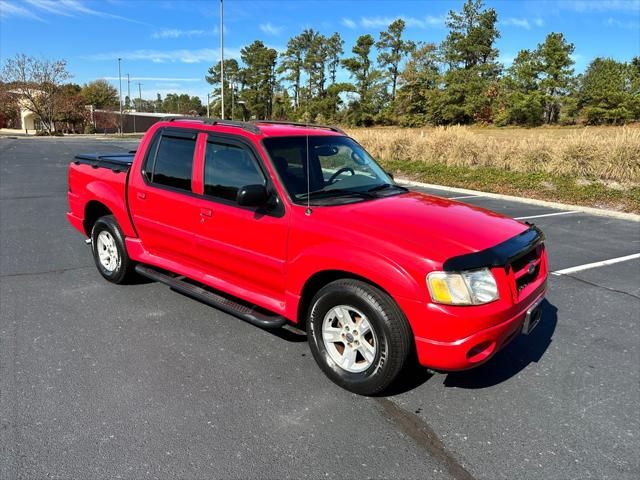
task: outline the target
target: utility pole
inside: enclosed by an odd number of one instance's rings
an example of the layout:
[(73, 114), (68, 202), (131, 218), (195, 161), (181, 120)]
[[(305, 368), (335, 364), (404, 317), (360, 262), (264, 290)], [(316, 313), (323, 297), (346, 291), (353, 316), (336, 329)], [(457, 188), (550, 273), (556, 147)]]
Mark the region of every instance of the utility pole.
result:
[(122, 92), (122, 88), (121, 67), (121, 62), (122, 58), (118, 58), (118, 62), (119, 82), (119, 95), (120, 117), (120, 134), (122, 137), (123, 133), (123, 111)]
[(210, 118), (210, 94), (211, 93), (207, 92), (207, 118)]
[(221, 57), (220, 68), (221, 94), (221, 119), (225, 119), (224, 93), (224, 43), (223, 8), (223, 0), (220, 0), (220, 28), (221, 44), (220, 48), (221, 52), (220, 59)]
[(143, 107), (142, 106), (141, 88), (141, 86), (142, 84), (139, 82), (138, 81), (139, 93), (139, 101), (140, 103), (139, 108)]

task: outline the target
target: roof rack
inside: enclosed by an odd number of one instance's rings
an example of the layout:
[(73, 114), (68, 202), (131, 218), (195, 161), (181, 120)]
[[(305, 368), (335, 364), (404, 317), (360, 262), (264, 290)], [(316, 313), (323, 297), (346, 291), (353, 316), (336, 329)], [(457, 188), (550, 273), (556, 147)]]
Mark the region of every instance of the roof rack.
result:
[(170, 116), (161, 118), (161, 121), (174, 122), (181, 121), (196, 122), (200, 122), (207, 125), (216, 125), (236, 127), (240, 128), (251, 133), (258, 134), (262, 133), (258, 125), (260, 124), (281, 125), (286, 125), (311, 128), (327, 129), (342, 134), (346, 135), (344, 131), (337, 127), (333, 126), (320, 125), (311, 123), (271, 120), (257, 120), (249, 122), (194, 116)]
[(326, 129), (339, 133), (346, 135), (344, 131), (339, 128), (335, 126), (320, 125), (311, 123), (297, 122), (290, 121), (268, 120), (255, 120), (254, 122), (257, 124), (277, 124), (295, 126), (311, 128), (315, 128)]
[(165, 121), (170, 122), (179, 121), (200, 122), (207, 125), (216, 125), (236, 127), (240, 128), (251, 133), (257, 134), (261, 133), (260, 129), (253, 123), (239, 121), (193, 116), (169, 116), (161, 119), (161, 121)]

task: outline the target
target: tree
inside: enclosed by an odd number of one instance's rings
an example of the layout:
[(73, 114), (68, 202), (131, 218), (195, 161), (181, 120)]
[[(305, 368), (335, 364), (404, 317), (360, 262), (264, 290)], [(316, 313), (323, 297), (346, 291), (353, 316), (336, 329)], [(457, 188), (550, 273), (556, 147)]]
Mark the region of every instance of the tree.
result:
[(571, 56), (574, 51), (574, 45), (567, 42), (562, 33), (550, 33), (542, 44), (538, 45), (536, 52), (538, 58), (540, 71), (540, 88), (544, 95), (544, 115), (545, 123), (549, 124), (558, 122), (561, 106), (561, 99), (568, 94), (572, 85), (574, 71), (572, 67), (574, 62)]
[(376, 94), (380, 93), (380, 86), (381, 72), (371, 68), (371, 61), (370, 57), (371, 49), (375, 43), (372, 35), (366, 34), (358, 38), (352, 50), (354, 56), (341, 61), (343, 65), (355, 80), (355, 90), (358, 95), (358, 100), (352, 104), (355, 116), (355, 123), (360, 124), (369, 124), (373, 122), (373, 116), (376, 112)]
[(498, 121), (499, 124), (517, 124), (533, 126), (541, 124), (544, 116), (543, 95), (540, 89), (541, 66), (537, 53), (529, 50), (521, 50), (516, 57), (511, 67), (507, 70), (507, 74), (502, 81), (502, 91), (504, 98), (504, 109)]
[(431, 102), (434, 93), (438, 86), (440, 75), (439, 71), (437, 50), (435, 44), (424, 44), (414, 49), (402, 72), (399, 77), (399, 86), (396, 109), (398, 114), (402, 117), (402, 123), (408, 126), (421, 126), (433, 119), (429, 117)]
[(115, 108), (119, 103), (118, 90), (105, 80), (99, 79), (86, 84), (82, 87), (81, 94), (86, 104), (91, 105), (96, 109), (110, 109)]
[(60, 85), (71, 76), (66, 69), (66, 62), (62, 60), (49, 61), (32, 57), (18, 53), (15, 57), (6, 61), (2, 70), (1, 80), (12, 85), (12, 89), (20, 96), (22, 106), (36, 115), (40, 120), (49, 135), (55, 131), (54, 121), (55, 117), (55, 96)]
[(387, 30), (380, 33), (380, 38), (376, 44), (377, 48), (380, 52), (377, 58), (380, 68), (386, 68), (388, 76), (391, 82), (392, 92), (392, 100), (396, 99), (396, 88), (400, 65), (403, 58), (416, 48), (414, 42), (402, 40), (402, 34), (405, 28), (405, 22), (401, 19), (397, 19), (389, 25)]
[(502, 68), (498, 61), (498, 50), (493, 46), (500, 35), (497, 29), (497, 12), (493, 9), (485, 9), (481, 0), (467, 0), (463, 6), (462, 12), (450, 11), (447, 22), (450, 31), (441, 47), (444, 60), (448, 67), (444, 77), (444, 86), (437, 108), (441, 111), (442, 121), (449, 123), (470, 123), (474, 121), (493, 122), (494, 93), (495, 83)]
[(581, 83), (578, 93), (578, 106), (583, 112), (589, 124), (620, 124), (637, 118), (640, 111), (640, 97), (638, 87), (634, 90), (634, 62), (627, 64), (608, 58), (596, 58), (590, 64), (581, 79)]
[(328, 62), (329, 76), (331, 84), (332, 85), (336, 84), (336, 80), (337, 70), (340, 64), (340, 58), (343, 53), (344, 42), (338, 32), (335, 32), (332, 36), (327, 39), (327, 46)]
[(162, 103), (162, 111), (166, 113), (174, 113), (186, 115), (202, 115), (206, 109), (202, 105), (200, 98), (196, 96), (190, 96), (186, 94), (177, 94), (171, 93), (166, 95)]
[(276, 86), (275, 69), (277, 54), (276, 50), (271, 48), (266, 47), (262, 41), (257, 40), (248, 46), (244, 47), (241, 51), (241, 58), (244, 64), (242, 71), (243, 78), (245, 79), (245, 89), (241, 92), (240, 96), (246, 103), (246, 107), (252, 115), (258, 118), (266, 119), (271, 118), (273, 101), (273, 94)]
[(301, 77), (303, 68), (303, 63), (305, 46), (303, 40), (299, 35), (290, 39), (287, 45), (287, 49), (281, 56), (281, 63), (276, 72), (285, 75), (283, 79), (292, 83), (294, 90), (294, 105), (297, 110), (300, 104)]
[(83, 126), (89, 120), (89, 112), (86, 107), (84, 99), (81, 95), (81, 87), (76, 84), (65, 84), (60, 87), (55, 98), (56, 105), (55, 112), (56, 112), (54, 120), (62, 125), (63, 130), (68, 132), (75, 133), (82, 131)]
[(16, 128), (20, 123), (20, 110), (17, 95), (12, 90), (10, 85), (0, 82), (0, 128)]
[[(233, 102), (232, 96), (233, 94), (232, 89), (233, 85), (237, 85), (241, 90), (243, 86), (243, 81), (241, 73), (241, 69), (236, 59), (224, 59), (224, 97), (225, 105), (231, 106)], [(208, 69), (208, 74), (206, 77), (206, 81), (210, 84), (215, 86), (213, 92), (214, 96), (218, 99), (214, 107), (214, 111), (221, 111), (220, 96), (220, 61), (216, 65)]]

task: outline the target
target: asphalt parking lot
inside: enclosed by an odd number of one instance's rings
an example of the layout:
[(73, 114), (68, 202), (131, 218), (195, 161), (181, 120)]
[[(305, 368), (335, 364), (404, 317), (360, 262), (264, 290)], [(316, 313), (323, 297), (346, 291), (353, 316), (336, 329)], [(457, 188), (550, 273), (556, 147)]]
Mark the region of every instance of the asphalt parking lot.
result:
[[(631, 479), (640, 477), (640, 258), (551, 276), (542, 321), (530, 337), (519, 337), (483, 367), (465, 373), (432, 375), (415, 369), (385, 398), (364, 398), (349, 393), (332, 384), (314, 364), (304, 337), (288, 331), (268, 333), (153, 282), (119, 287), (101, 279), (81, 236), (65, 222), (67, 163), (76, 152), (132, 150), (138, 142), (65, 138), (0, 138), (0, 478), (133, 478), (457, 478)], [(536, 223), (546, 234), (552, 272), (640, 253), (640, 223), (468, 195), (463, 201)], [(437, 191), (440, 196), (462, 197), (466, 195)]]

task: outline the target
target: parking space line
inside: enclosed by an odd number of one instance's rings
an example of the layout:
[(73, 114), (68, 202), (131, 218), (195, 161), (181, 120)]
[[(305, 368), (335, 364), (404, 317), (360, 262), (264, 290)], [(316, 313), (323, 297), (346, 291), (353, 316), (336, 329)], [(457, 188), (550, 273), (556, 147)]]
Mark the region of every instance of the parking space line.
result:
[(611, 259), (582, 265), (559, 270), (550, 273), (557, 276), (564, 275), (590, 269), (597, 268), (603, 266), (610, 265), (627, 261), (635, 259), (640, 258), (640, 253), (624, 256)]
[(465, 195), (467, 196), (449, 197), (446, 198), (453, 200), (458, 200), (472, 198), (483, 197), (480, 195)]
[(535, 215), (531, 216), (517, 217), (513, 218), (516, 220), (522, 220), (538, 218), (555, 216), (571, 214), (576, 213), (580, 213), (577, 211), (566, 211), (564, 212), (558, 212), (546, 214)]

